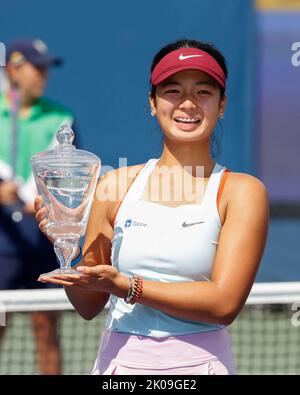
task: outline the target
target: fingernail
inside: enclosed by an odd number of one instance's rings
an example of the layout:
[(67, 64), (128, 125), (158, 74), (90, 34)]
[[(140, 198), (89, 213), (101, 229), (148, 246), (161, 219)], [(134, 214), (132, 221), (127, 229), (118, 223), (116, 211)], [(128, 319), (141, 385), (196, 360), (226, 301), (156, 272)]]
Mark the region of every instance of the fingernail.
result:
[(40, 276), (37, 280), (39, 282), (45, 283), (44, 279), (42, 279), (44, 278)]
[(78, 272), (84, 272), (84, 267), (81, 266), (76, 269)]

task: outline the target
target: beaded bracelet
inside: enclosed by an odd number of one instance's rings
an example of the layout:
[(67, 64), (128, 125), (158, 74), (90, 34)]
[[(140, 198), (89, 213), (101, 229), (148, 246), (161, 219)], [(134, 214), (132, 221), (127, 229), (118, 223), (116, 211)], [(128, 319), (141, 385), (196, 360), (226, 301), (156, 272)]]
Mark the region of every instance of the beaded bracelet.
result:
[(133, 275), (134, 276), (130, 277), (130, 281), (129, 290), (127, 296), (124, 300), (126, 303), (134, 305), (133, 304), (139, 299), (142, 294), (143, 286), (143, 279), (141, 276), (137, 276)]
[(133, 296), (133, 297), (130, 303), (132, 304), (136, 303), (136, 302), (140, 297), (142, 293), (143, 284), (143, 280), (142, 277), (138, 276), (136, 284), (136, 291)]

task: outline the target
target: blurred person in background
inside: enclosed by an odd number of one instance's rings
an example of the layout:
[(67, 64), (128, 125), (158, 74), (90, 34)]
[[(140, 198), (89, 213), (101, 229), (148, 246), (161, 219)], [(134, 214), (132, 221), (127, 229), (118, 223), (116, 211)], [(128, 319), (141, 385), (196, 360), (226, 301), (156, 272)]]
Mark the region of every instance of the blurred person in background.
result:
[[(69, 123), (74, 129), (72, 113), (62, 105), (43, 97), (48, 77), (48, 70), (50, 66), (59, 66), (62, 60), (49, 54), (46, 44), (38, 39), (21, 38), (14, 41), (7, 48), (6, 71), (8, 83), (8, 89), (0, 95), (0, 220), (0, 290), (46, 288), (36, 281), (40, 273), (51, 271), (58, 266), (52, 245), (39, 231), (33, 215), (33, 201), (36, 193), (30, 160), (35, 153), (52, 148), (56, 143), (55, 135), (58, 128), (62, 123)], [(38, 368), (42, 374), (59, 374), (61, 369), (61, 359), (57, 332), (58, 312), (33, 312), (32, 317), (32, 323), (36, 340), (37, 360)], [(0, 341), (4, 334), (5, 327), (0, 327)]]

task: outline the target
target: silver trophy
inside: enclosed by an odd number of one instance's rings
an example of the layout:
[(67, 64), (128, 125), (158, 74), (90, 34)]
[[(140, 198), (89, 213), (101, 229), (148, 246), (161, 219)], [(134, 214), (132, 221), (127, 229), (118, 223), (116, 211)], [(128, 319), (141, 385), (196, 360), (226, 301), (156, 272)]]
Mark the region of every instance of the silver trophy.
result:
[(60, 268), (48, 273), (42, 274), (49, 276), (57, 274), (78, 274), (78, 272), (70, 267), (71, 262), (79, 247), (80, 237), (85, 235), (86, 227), (95, 190), (100, 171), (101, 163), (100, 159), (95, 155), (89, 152), (76, 149), (72, 143), (74, 139), (74, 133), (68, 125), (62, 125), (58, 130), (56, 136), (58, 143), (53, 150), (45, 151), (34, 155), (31, 160), (33, 171), (38, 192), (42, 197), (44, 205), (47, 211), (47, 222), (46, 232), (54, 241), (54, 249), (57, 257), (60, 263)]

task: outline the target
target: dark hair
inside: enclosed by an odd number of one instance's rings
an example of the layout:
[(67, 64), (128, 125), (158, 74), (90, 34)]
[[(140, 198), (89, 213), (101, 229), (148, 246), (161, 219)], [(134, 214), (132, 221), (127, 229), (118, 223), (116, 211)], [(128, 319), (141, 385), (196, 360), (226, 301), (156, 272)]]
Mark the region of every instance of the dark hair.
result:
[[(225, 59), (221, 52), (212, 44), (195, 40), (182, 39), (174, 42), (170, 43), (162, 48), (154, 57), (151, 67), (151, 74), (156, 66), (162, 58), (172, 51), (177, 50), (181, 48), (196, 48), (204, 51), (211, 55), (218, 63), (224, 72), (225, 76), (227, 80), (228, 72)], [(151, 85), (151, 89), (150, 94), (151, 97), (155, 97), (156, 90), (155, 86)], [(225, 92), (224, 88), (220, 87), (221, 98), (224, 96)]]

